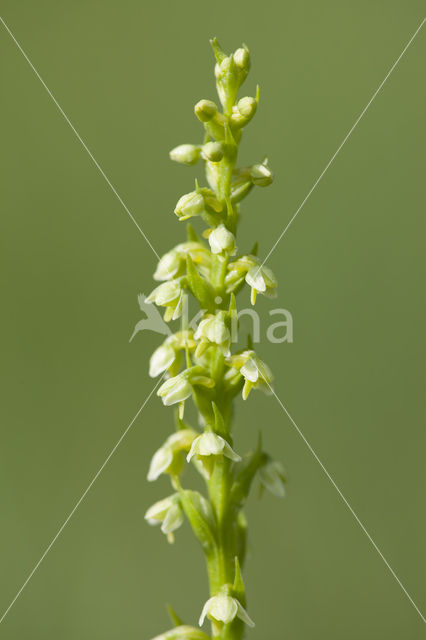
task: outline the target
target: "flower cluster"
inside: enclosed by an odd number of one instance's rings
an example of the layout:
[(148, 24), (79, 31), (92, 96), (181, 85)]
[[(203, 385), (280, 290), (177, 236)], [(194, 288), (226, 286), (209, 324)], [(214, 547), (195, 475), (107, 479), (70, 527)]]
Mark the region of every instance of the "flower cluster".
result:
[[(264, 452), (260, 443), (252, 452), (242, 456), (235, 452), (231, 432), (233, 403), (239, 393), (245, 401), (253, 388), (271, 392), (272, 372), (252, 348), (240, 348), (233, 337), (237, 315), (236, 297), (248, 284), (253, 305), (258, 293), (273, 298), (277, 290), (277, 281), (272, 271), (258, 259), (255, 248), (249, 253), (238, 253), (236, 238), (241, 202), (253, 188), (269, 186), (274, 178), (267, 159), (245, 167), (236, 167), (238, 150), (244, 128), (251, 122), (258, 108), (259, 92), (238, 99), (238, 92), (250, 69), (250, 55), (246, 45), (227, 56), (214, 38), (212, 45), (216, 60), (215, 73), (217, 90), (222, 109), (213, 101), (204, 99), (195, 104), (194, 112), (204, 129), (204, 138), (201, 144), (180, 144), (169, 153), (173, 161), (190, 166), (200, 162), (204, 164), (207, 186), (198, 185), (179, 198), (173, 211), (180, 222), (190, 220), (201, 226), (198, 232), (187, 222), (187, 239), (165, 254), (158, 263), (153, 279), (161, 282), (145, 300), (165, 309), (164, 318), (168, 323), (182, 317), (180, 329), (169, 336), (152, 354), (149, 365), (149, 376), (164, 378), (157, 392), (165, 406), (176, 405), (176, 429), (155, 452), (148, 471), (148, 481), (154, 481), (163, 475), (169, 476), (174, 493), (150, 507), (145, 516), (149, 524), (159, 524), (170, 542), (186, 517), (206, 555), (211, 595), (203, 607), (199, 623), (201, 627), (206, 617), (211, 620), (213, 637), (240, 640), (246, 627), (255, 625), (246, 610), (246, 599), (241, 570), (244, 560), (247, 523), (243, 508), (254, 479), (276, 496), (284, 496), (285, 473), (281, 465)], [(174, 615), (175, 628), (158, 637), (157, 640), (190, 639), (205, 640), (209, 637), (201, 630), (184, 624)], [(186, 467), (192, 467), (201, 474), (206, 484), (208, 497), (182, 486), (182, 474)], [(193, 330), (186, 324), (184, 310), (190, 296), (201, 308), (197, 328)], [(199, 427), (190, 426), (184, 419), (185, 404), (191, 397), (197, 410)]]

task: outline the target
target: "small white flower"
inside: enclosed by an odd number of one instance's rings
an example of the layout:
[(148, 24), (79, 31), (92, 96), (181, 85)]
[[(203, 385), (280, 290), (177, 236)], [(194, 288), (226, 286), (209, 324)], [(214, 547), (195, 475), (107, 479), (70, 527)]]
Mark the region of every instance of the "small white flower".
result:
[(182, 460), (178, 454), (183, 451), (188, 452), (190, 449), (193, 441), (197, 436), (197, 432), (191, 429), (182, 429), (168, 437), (164, 444), (156, 451), (151, 461), (147, 477), (150, 482), (155, 481), (161, 474), (169, 472), (177, 474), (180, 472)]
[(153, 278), (158, 281), (166, 281), (182, 275), (185, 271), (186, 257), (189, 254), (195, 264), (197, 264), (202, 270), (207, 268), (207, 274), (210, 266), (211, 256), (207, 248), (199, 242), (192, 241), (181, 243), (163, 256), (159, 261)]
[(192, 394), (192, 387), (190, 382), (180, 374), (165, 381), (157, 391), (157, 395), (162, 398), (163, 404), (167, 406), (183, 402)]
[(174, 494), (152, 505), (146, 512), (145, 517), (149, 524), (153, 525), (157, 525), (161, 523), (161, 529), (164, 534), (167, 535), (169, 542), (173, 542), (174, 539), (173, 532), (183, 524), (184, 518), (180, 503), (178, 494)]
[(272, 271), (267, 267), (257, 265), (250, 268), (245, 277), (245, 279), (251, 288), (251, 301), (253, 305), (255, 302), (257, 293), (261, 293), (271, 298), (276, 296), (277, 281)]
[(195, 454), (197, 457), (216, 456), (220, 456), (222, 455), (232, 460), (237, 462), (241, 460), (241, 458), (231, 447), (225, 439), (212, 432), (205, 432), (193, 440), (192, 445), (187, 457), (188, 463)]
[(285, 471), (283, 465), (277, 461), (268, 461), (259, 471), (259, 476), (261, 484), (273, 494), (277, 497), (285, 497)]
[(163, 344), (154, 351), (150, 359), (149, 368), (149, 375), (152, 377), (156, 377), (160, 374), (167, 370), (173, 363), (176, 357), (176, 353), (173, 347), (168, 343)]
[(163, 318), (167, 321), (172, 319), (175, 320), (181, 316), (183, 308), (183, 298), (184, 292), (182, 286), (181, 279), (176, 279), (168, 282), (164, 282), (154, 289), (144, 301), (149, 304), (153, 302), (157, 305), (166, 307), (166, 311)]
[(228, 624), (238, 617), (246, 624), (251, 627), (255, 626), (254, 622), (252, 621), (247, 612), (236, 598), (223, 594), (219, 594), (207, 600), (203, 608), (199, 621), (199, 625), (202, 626), (206, 616), (215, 621)]
[(259, 358), (255, 352), (250, 349), (239, 354), (230, 357), (227, 361), (232, 368), (238, 370), (243, 375), (245, 382), (242, 394), (243, 399), (247, 399), (249, 393), (252, 388), (261, 388), (267, 393), (271, 393), (271, 383), (273, 379), (272, 373), (267, 365)]
[(251, 167), (250, 175), (252, 181), (255, 185), (263, 187), (271, 184), (273, 180), (273, 173), (266, 164), (256, 164)]
[(162, 257), (159, 262), (153, 277), (157, 281), (161, 281), (170, 280), (176, 276), (180, 270), (182, 265), (182, 261), (181, 257), (176, 250), (171, 250)]
[(208, 238), (212, 253), (216, 254), (220, 254), (226, 252), (230, 255), (235, 255), (236, 251), (235, 237), (225, 226), (224, 224), (220, 224), (219, 226), (214, 229), (210, 234)]
[(221, 311), (214, 315), (210, 315), (202, 320), (199, 324), (194, 334), (194, 339), (201, 341), (196, 350), (196, 356), (200, 357), (205, 350), (212, 344), (215, 344), (221, 347), (225, 356), (228, 356), (230, 352), (230, 344), (231, 336), (225, 322), (225, 312)]

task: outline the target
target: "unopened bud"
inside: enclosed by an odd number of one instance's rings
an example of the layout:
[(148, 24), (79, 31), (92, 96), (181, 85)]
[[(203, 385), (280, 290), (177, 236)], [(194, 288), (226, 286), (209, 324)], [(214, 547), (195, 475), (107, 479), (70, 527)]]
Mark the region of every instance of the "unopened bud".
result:
[(205, 159), (215, 163), (221, 161), (224, 155), (223, 147), (221, 143), (217, 142), (209, 142), (202, 146), (202, 154)]
[(218, 110), (216, 104), (210, 100), (202, 99), (195, 105), (194, 110), (196, 117), (202, 122), (207, 122), (213, 118), (216, 114)]
[(200, 155), (200, 147), (195, 145), (189, 144), (183, 144), (176, 147), (169, 152), (170, 159), (176, 162), (187, 165), (192, 165), (196, 164), (199, 159)]
[(233, 55), (234, 61), (238, 68), (248, 73), (250, 66), (250, 55), (248, 50), (245, 46), (236, 50)]
[(195, 191), (189, 193), (182, 196), (179, 200), (176, 206), (174, 211), (177, 216), (181, 219), (185, 220), (190, 217), (195, 216), (201, 214), (204, 210), (204, 201), (203, 196)]
[(231, 123), (235, 126), (241, 127), (246, 125), (252, 119), (256, 112), (257, 108), (257, 102), (255, 98), (251, 97), (245, 97), (240, 99), (237, 105), (233, 107), (233, 113), (231, 117)]

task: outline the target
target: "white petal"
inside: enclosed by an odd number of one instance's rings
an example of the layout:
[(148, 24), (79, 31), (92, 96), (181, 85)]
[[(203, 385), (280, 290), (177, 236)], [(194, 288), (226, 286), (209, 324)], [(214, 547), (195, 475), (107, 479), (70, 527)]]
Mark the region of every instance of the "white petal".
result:
[(153, 457), (151, 461), (150, 466), (147, 477), (147, 480), (151, 482), (154, 481), (169, 467), (173, 460), (173, 453), (169, 447), (162, 447), (157, 450)]
[(248, 284), (253, 288), (260, 292), (264, 292), (266, 290), (266, 286), (261, 267), (256, 265), (249, 270), (246, 275), (245, 279)]
[(240, 462), (242, 458), (233, 450), (229, 444), (225, 441), (224, 452), (223, 450), (223, 455), (236, 462)]
[(256, 625), (253, 621), (249, 616), (247, 612), (237, 600), (237, 604), (238, 610), (237, 616), (245, 623), (250, 627), (254, 627)]
[(183, 514), (179, 504), (175, 503), (168, 510), (165, 518), (161, 527), (162, 532), (166, 535), (174, 531), (182, 525), (184, 520)]
[(167, 370), (173, 362), (176, 356), (174, 349), (168, 345), (162, 345), (155, 350), (150, 359), (149, 375), (152, 377), (155, 377)]
[(251, 382), (255, 383), (258, 379), (259, 375), (259, 371), (253, 358), (250, 358), (241, 368), (241, 372), (244, 377)]
[(157, 502), (148, 509), (145, 514), (145, 517), (151, 525), (151, 521), (162, 521), (171, 505), (173, 500), (173, 496), (170, 496)]
[(201, 627), (203, 624), (206, 616), (209, 610), (210, 605), (211, 601), (214, 598), (210, 598), (205, 604), (203, 608), (202, 612), (199, 619), (199, 626)]

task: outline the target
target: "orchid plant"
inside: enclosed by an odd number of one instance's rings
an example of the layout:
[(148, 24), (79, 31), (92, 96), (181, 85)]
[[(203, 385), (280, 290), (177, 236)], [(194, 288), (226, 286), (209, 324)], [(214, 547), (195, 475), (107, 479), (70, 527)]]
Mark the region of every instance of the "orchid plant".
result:
[[(147, 479), (154, 482), (163, 473), (170, 477), (173, 493), (149, 508), (145, 516), (149, 524), (160, 525), (169, 542), (173, 542), (175, 533), (186, 517), (206, 556), (210, 596), (201, 608), (199, 627), (208, 618), (211, 623), (211, 636), (195, 626), (187, 625), (172, 611), (175, 628), (158, 636), (155, 640), (207, 640), (211, 637), (223, 640), (241, 640), (247, 627), (255, 626), (248, 612), (242, 573), (246, 551), (247, 523), (243, 508), (254, 480), (277, 496), (283, 497), (285, 479), (282, 465), (264, 452), (260, 441), (253, 451), (243, 456), (236, 452), (232, 437), (233, 403), (239, 393), (246, 400), (252, 389), (271, 390), (272, 376), (268, 366), (257, 356), (250, 341), (246, 350), (238, 349), (234, 331), (238, 324), (236, 297), (247, 283), (251, 290), (251, 303), (255, 304), (257, 294), (275, 297), (277, 282), (271, 270), (263, 266), (257, 256), (256, 244), (249, 254), (237, 255), (236, 238), (241, 202), (253, 188), (270, 185), (273, 177), (267, 161), (241, 168), (236, 167), (238, 149), (243, 130), (255, 115), (259, 100), (259, 88), (255, 97), (237, 97), (250, 68), (250, 54), (245, 44), (229, 56), (224, 53), (215, 38), (211, 42), (216, 61), (215, 72), (217, 89), (222, 110), (211, 100), (199, 100), (194, 110), (205, 131), (203, 144), (183, 144), (170, 151), (171, 160), (187, 165), (203, 161), (208, 186), (199, 186), (179, 199), (174, 212), (181, 222), (198, 216), (207, 227), (199, 236), (188, 223), (187, 241), (179, 244), (160, 259), (153, 278), (161, 283), (145, 300), (165, 308), (165, 322), (181, 319), (179, 330), (169, 336), (154, 352), (150, 360), (149, 372), (152, 377), (163, 376), (164, 380), (157, 392), (165, 406), (177, 405), (175, 413), (176, 429), (153, 455)], [(200, 473), (206, 484), (206, 495), (187, 488), (181, 478), (184, 467), (190, 464)], [(192, 329), (186, 318), (189, 297), (193, 298), (201, 309), (197, 327)], [(198, 416), (198, 428), (189, 425), (184, 416), (185, 404), (192, 397)]]

